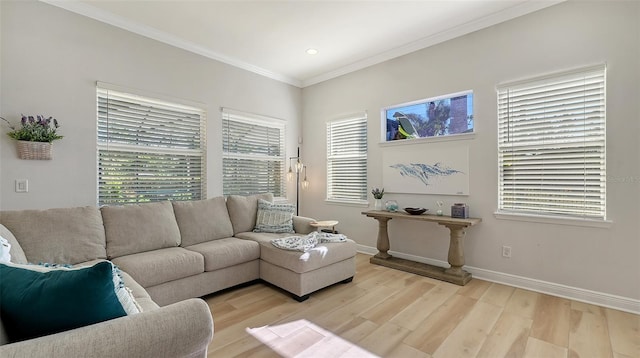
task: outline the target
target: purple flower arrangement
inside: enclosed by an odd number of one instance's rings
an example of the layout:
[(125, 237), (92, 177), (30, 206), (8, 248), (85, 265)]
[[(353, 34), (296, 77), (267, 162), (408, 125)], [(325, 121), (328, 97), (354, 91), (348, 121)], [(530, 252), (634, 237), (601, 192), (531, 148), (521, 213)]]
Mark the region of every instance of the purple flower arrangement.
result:
[(0, 117), (2, 119), (6, 122), (12, 131), (7, 133), (11, 138), (22, 141), (43, 142), (51, 142), (55, 140), (63, 138), (63, 136), (57, 134), (57, 129), (59, 128), (59, 124), (57, 120), (51, 116), (46, 119), (44, 115), (32, 116), (28, 116), (22, 115), (21, 120), (21, 127), (17, 128), (4, 118)]
[(375, 199), (382, 199), (384, 194), (384, 188), (381, 189), (377, 188), (373, 188), (371, 192)]

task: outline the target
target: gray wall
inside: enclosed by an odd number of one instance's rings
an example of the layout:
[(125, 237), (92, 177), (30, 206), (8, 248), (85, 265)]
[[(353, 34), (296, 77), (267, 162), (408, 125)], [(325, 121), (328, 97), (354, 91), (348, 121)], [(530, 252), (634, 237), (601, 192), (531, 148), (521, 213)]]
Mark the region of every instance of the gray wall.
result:
[[(465, 242), (466, 263), (484, 276), (526, 286), (541, 284), (534, 288), (544, 290), (549, 282), (557, 292), (567, 285), (584, 293), (590, 291), (640, 300), (640, 149), (639, 145), (640, 59), (640, 4), (636, 2), (567, 2), (353, 73), (303, 89), (303, 120), (304, 158), (307, 163), (311, 189), (303, 195), (303, 213), (321, 219), (340, 219), (337, 229), (358, 242), (362, 249), (376, 248), (377, 222), (360, 214), (368, 208), (325, 203), (326, 169), (325, 122), (344, 114), (367, 110), (368, 114), (368, 187), (382, 187), (382, 156), (387, 147), (380, 145), (380, 108), (387, 106), (470, 89), (474, 91), (476, 131), (474, 139), (447, 142), (411, 144), (411, 149), (417, 151), (440, 151), (448, 146), (467, 145), (470, 149), (470, 195), (466, 197), (386, 194), (384, 200), (396, 199), (401, 207), (422, 206), (435, 211), (435, 200), (444, 200), (447, 208), (454, 202), (468, 202), (473, 216), (483, 218), (481, 224), (468, 230)], [(607, 214), (612, 223), (607, 229), (563, 224), (501, 220), (494, 217), (497, 206), (497, 165), (496, 84), (597, 63), (607, 63)], [(425, 261), (447, 259), (448, 233), (446, 228), (433, 224), (393, 220), (389, 222), (392, 251)], [(501, 255), (502, 245), (512, 246), (512, 257), (506, 260)]]
[[(0, 115), (16, 122), (20, 113), (53, 115), (61, 121), (64, 139), (54, 143), (54, 161), (18, 161), (13, 143), (5, 134), (0, 135), (0, 210), (96, 205), (96, 136), (95, 81), (101, 81), (157, 94), (204, 103), (208, 111), (208, 196), (221, 194), (221, 156), (219, 107), (223, 106), (288, 119), (288, 155), (294, 155), (302, 117), (303, 156), (312, 187), (302, 193), (302, 214), (318, 218), (341, 220), (337, 228), (359, 243), (364, 251), (375, 247), (377, 224), (359, 213), (368, 207), (329, 204), (324, 201), (326, 193), (325, 121), (364, 110), (369, 113), (369, 187), (382, 186), (381, 160), (385, 147), (380, 146), (380, 107), (470, 89), (474, 90), (476, 134), (471, 140), (410, 145), (417, 151), (441, 150), (464, 143), (470, 147), (470, 196), (462, 197), (386, 194), (385, 199), (397, 199), (401, 206), (422, 206), (435, 210), (435, 200), (444, 200), (447, 205), (462, 200), (470, 204), (472, 215), (484, 219), (480, 225), (469, 230), (464, 244), (469, 267), (487, 276), (514, 279), (515, 284), (550, 283), (553, 289), (566, 286), (636, 301), (640, 298), (640, 108), (640, 4), (633, 2), (565, 3), (344, 76), (303, 89), (299, 89), (141, 37), (43, 3), (1, 1), (0, 6), (1, 49), (0, 54)], [(607, 212), (612, 225), (602, 228), (501, 220), (494, 218), (497, 200), (496, 114), (495, 84), (605, 61), (608, 67), (607, 106)], [(422, 260), (446, 261), (448, 230), (432, 223), (390, 222), (391, 250)], [(14, 179), (29, 179), (30, 193), (14, 193)], [(513, 247), (512, 259), (501, 258), (503, 244)]]
[[(294, 155), (300, 130), (301, 104), (301, 89), (199, 56), (40, 2), (23, 2), (1, 1), (0, 5), (1, 17), (1, 88), (0, 115), (18, 125), (20, 113), (52, 115), (61, 122), (60, 133), (66, 137), (54, 143), (52, 161), (30, 161), (17, 159), (14, 141), (5, 135), (8, 128), (3, 124), (0, 128), (0, 210), (96, 205), (97, 189), (96, 139), (96, 80), (163, 96), (202, 103), (208, 112), (207, 139), (207, 189), (209, 197), (221, 195), (221, 123), (219, 107), (228, 107), (287, 120), (289, 156)], [(14, 179), (29, 179), (29, 193), (14, 193)]]

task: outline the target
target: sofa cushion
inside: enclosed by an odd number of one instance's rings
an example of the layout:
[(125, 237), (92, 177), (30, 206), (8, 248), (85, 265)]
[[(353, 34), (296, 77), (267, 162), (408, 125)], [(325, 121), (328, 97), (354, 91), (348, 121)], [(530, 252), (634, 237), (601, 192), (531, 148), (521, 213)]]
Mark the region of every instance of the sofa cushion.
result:
[(148, 287), (194, 275), (204, 272), (204, 257), (199, 253), (178, 247), (173, 247), (123, 256), (113, 259), (113, 263), (129, 274), (137, 282), (144, 287)]
[(77, 207), (75, 208), (61, 208), (42, 210), (4, 211), (0, 213), (0, 222), (15, 235), (24, 251), (27, 260), (32, 263), (47, 262), (74, 264), (100, 258), (106, 258), (105, 235), (102, 218), (97, 207)]
[(274, 265), (288, 269), (297, 273), (302, 273), (311, 271), (355, 256), (357, 249), (355, 242), (349, 239), (343, 243), (330, 243), (320, 244), (307, 252), (292, 251), (276, 248), (271, 242), (272, 239), (291, 236), (296, 234), (243, 232), (235, 236), (238, 238), (258, 242), (261, 246), (261, 254), (260, 259)]
[(181, 237), (181, 246), (186, 247), (204, 242), (233, 236), (233, 227), (227, 209), (224, 197), (211, 198), (211, 199), (195, 201), (173, 201), (173, 207)]
[(258, 199), (258, 206), (256, 224), (253, 230), (255, 232), (282, 233), (294, 233), (293, 226), (293, 216), (295, 212), (295, 206), (287, 203), (272, 203), (262, 199)]
[(255, 260), (260, 258), (260, 247), (258, 243), (253, 241), (234, 238), (226, 238), (198, 244), (186, 247), (186, 249), (200, 253), (204, 257), (205, 267), (205, 271), (211, 271), (232, 266), (250, 261)]
[(25, 254), (17, 240), (13, 234), (4, 225), (0, 224), (0, 236), (8, 241), (11, 246), (10, 251), (11, 258), (11, 262), (20, 264), (24, 264), (28, 263)]
[(117, 206), (106, 206), (101, 208), (105, 229), (107, 246), (106, 251), (109, 258), (111, 259), (125, 255), (178, 246), (180, 242), (180, 233), (173, 210), (172, 204), (168, 201), (163, 202)]
[(2, 304), (0, 310), (7, 334), (11, 341), (18, 341), (55, 333), (127, 315), (117, 296), (113, 273), (114, 269), (110, 262), (104, 261), (93, 266), (70, 269), (57, 269), (42, 271), (31, 265), (22, 265), (7, 263), (0, 263), (0, 274), (2, 281), (0, 288), (0, 300)]
[(147, 311), (159, 308), (159, 307), (151, 298), (147, 291), (138, 283), (127, 273), (121, 270), (121, 275), (123, 280), (126, 287), (129, 288), (134, 298), (138, 305), (141, 312)]
[(257, 194), (248, 196), (230, 195), (227, 198), (226, 202), (229, 216), (232, 223), (234, 235), (241, 232), (251, 231), (255, 228), (258, 204), (258, 199), (262, 199), (271, 202), (273, 201), (273, 196), (270, 192), (263, 194)]
[(246, 232), (242, 232), (235, 235), (236, 238), (255, 241), (259, 243), (263, 243), (270, 244), (272, 239), (280, 238), (285, 237), (296, 235), (297, 234), (285, 233), (266, 233)]
[(320, 244), (306, 252), (294, 251), (286, 250), (277, 248), (269, 242), (261, 242), (261, 260), (268, 262), (274, 265), (279, 266), (298, 273), (303, 273), (311, 271), (354, 257), (356, 254), (357, 248), (354, 241), (347, 239), (347, 242), (337, 243), (326, 243)]

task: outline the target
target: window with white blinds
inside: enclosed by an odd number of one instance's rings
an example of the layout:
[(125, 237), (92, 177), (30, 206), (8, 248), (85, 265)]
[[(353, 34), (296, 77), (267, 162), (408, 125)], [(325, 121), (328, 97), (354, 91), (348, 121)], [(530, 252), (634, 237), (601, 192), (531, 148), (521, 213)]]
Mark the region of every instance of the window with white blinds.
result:
[(367, 118), (365, 113), (354, 117), (327, 122), (327, 200), (343, 202), (360, 203), (367, 201)]
[(525, 213), (586, 219), (606, 219), (605, 177), (605, 132), (606, 122), (605, 99), (605, 66), (601, 65), (576, 71), (498, 86), (499, 213)]
[(97, 91), (98, 131), (98, 205), (114, 205), (171, 200), (196, 200), (205, 198), (205, 122), (205, 110), (99, 87)]
[(284, 167), (285, 163), (285, 124), (283, 120), (236, 111), (224, 108), (222, 113), (223, 173), (223, 195), (245, 195), (268, 192), (273, 193), (274, 197), (285, 197)]

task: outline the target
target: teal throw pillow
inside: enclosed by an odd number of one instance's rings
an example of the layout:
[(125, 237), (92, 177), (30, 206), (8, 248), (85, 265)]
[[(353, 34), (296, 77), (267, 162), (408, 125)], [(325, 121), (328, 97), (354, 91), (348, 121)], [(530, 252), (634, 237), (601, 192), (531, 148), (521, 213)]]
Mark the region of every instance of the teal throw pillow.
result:
[(280, 233), (294, 233), (293, 224), (293, 216), (295, 212), (295, 206), (290, 204), (282, 203), (272, 203), (262, 199), (258, 199), (258, 207), (256, 223), (254, 230), (254, 232)]
[(127, 315), (118, 298), (113, 276), (114, 268), (112, 262), (104, 261), (88, 267), (64, 269), (43, 270), (34, 265), (22, 265), (7, 263), (0, 263), (0, 312), (5, 329), (10, 341), (14, 342), (51, 334), (84, 326)]

